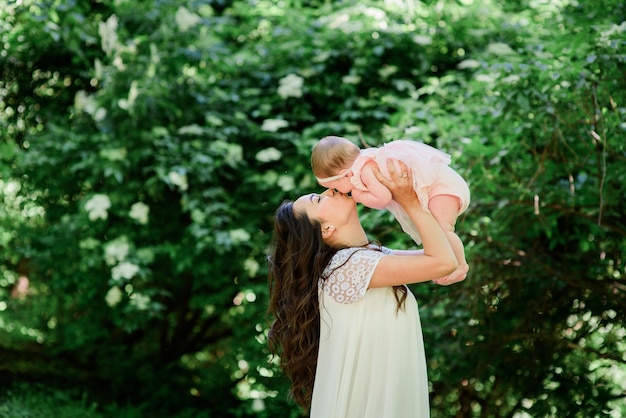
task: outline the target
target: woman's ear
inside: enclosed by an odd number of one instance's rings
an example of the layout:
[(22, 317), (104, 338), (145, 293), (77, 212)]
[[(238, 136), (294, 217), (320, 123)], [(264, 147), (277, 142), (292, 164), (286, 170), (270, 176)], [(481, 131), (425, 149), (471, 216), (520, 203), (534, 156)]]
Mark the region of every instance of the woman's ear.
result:
[(332, 235), (335, 230), (335, 227), (332, 225), (325, 225), (327, 226), (322, 226), (322, 235), (323, 239), (327, 239)]

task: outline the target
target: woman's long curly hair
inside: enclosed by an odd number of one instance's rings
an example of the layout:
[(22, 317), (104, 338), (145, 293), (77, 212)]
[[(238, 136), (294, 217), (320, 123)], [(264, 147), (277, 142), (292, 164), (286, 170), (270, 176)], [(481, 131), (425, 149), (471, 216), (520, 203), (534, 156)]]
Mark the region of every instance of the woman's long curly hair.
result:
[[(285, 202), (277, 209), (274, 220), (274, 232), (272, 250), (268, 258), (269, 264), (269, 286), (270, 296), (268, 314), (273, 317), (268, 338), (268, 344), (272, 355), (280, 357), (280, 366), (292, 383), (289, 395), (302, 407), (307, 411), (310, 407), (317, 364), (320, 333), (320, 314), (318, 290), (318, 283), (330, 261), (338, 250), (325, 243), (322, 237), (320, 223), (294, 211), (292, 202)], [(398, 309), (403, 305), (407, 295), (406, 286), (394, 286)]]
[(320, 224), (294, 211), (292, 202), (285, 202), (277, 209), (274, 221), (274, 234), (272, 252), (269, 258), (269, 280), (270, 298), (268, 311), (275, 318), (269, 333), (269, 348), (273, 355), (280, 355), (281, 367), (292, 383), (290, 395), (302, 408), (309, 409), (316, 370), (320, 331), (320, 323), (318, 289), (319, 278), (337, 250), (326, 244), (322, 238)]

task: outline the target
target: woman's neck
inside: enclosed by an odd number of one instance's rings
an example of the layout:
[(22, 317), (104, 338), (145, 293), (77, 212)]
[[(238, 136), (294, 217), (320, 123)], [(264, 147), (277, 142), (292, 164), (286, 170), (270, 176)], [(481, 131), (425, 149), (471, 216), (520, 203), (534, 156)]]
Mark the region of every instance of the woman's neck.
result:
[(361, 225), (359, 223), (358, 228), (356, 226), (352, 229), (343, 230), (340, 234), (336, 234), (334, 238), (334, 242), (329, 244), (332, 246), (344, 248), (347, 247), (360, 247), (365, 246), (370, 243), (366, 234)]

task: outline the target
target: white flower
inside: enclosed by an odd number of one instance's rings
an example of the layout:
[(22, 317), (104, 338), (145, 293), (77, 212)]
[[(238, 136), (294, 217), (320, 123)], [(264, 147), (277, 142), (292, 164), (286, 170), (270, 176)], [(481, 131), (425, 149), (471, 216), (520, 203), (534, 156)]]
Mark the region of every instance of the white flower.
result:
[(481, 64), (476, 60), (472, 59), (467, 59), (462, 61), (457, 65), (458, 70), (459, 69), (472, 69), (480, 67)]
[(122, 99), (118, 100), (118, 106), (124, 110), (128, 110), (133, 107), (136, 100), (139, 95), (139, 91), (137, 81), (132, 81), (129, 89), (128, 98), (126, 99)]
[(123, 278), (129, 280), (133, 278), (140, 270), (139, 266), (129, 262), (123, 262), (112, 268), (111, 272), (111, 276), (113, 280), (118, 281)]
[(139, 95), (138, 86), (137, 80), (133, 80), (131, 83), (129, 90), (128, 97), (128, 104), (131, 108), (134, 104), (134, 103)]
[(253, 258), (249, 258), (244, 261), (244, 268), (250, 277), (254, 277), (257, 273), (260, 267), (258, 262), (254, 259)]
[(516, 74), (512, 74), (512, 75), (505, 77), (502, 80), (503, 83), (514, 84), (515, 84), (521, 80), (520, 76)]
[(186, 8), (181, 6), (177, 11), (175, 16), (175, 20), (177, 25), (181, 32), (185, 32), (186, 31), (200, 22), (201, 20), (199, 16), (193, 13), (189, 12)]
[(393, 65), (388, 65), (381, 67), (378, 71), (379, 75), (383, 78), (388, 78), (394, 74), (398, 71), (398, 67)]
[(361, 77), (356, 75), (348, 75), (342, 77), (342, 82), (345, 84), (356, 84), (360, 83), (361, 79)]
[(136, 220), (141, 224), (147, 224), (148, 220), (149, 210), (151, 208), (142, 202), (137, 202), (132, 205), (129, 213), (129, 217)]
[(104, 149), (100, 150), (99, 155), (102, 157), (111, 161), (121, 161), (125, 159), (127, 154), (127, 152), (126, 148), (121, 147), (123, 148), (108, 149)]
[(497, 55), (508, 55), (515, 54), (515, 51), (508, 45), (509, 44), (496, 42), (497, 43), (492, 43), (488, 44), (487, 49), (488, 52)]
[(261, 162), (266, 162), (277, 161), (281, 159), (282, 155), (280, 151), (273, 147), (272, 147), (259, 151), (256, 155), (256, 159)]
[(182, 135), (203, 135), (204, 133), (204, 129), (200, 126), (196, 124), (191, 124), (193, 125), (189, 125), (179, 128), (176, 132)]
[(188, 188), (187, 176), (178, 172), (174, 171), (172, 171), (168, 174), (168, 178), (171, 183), (176, 186), (182, 191), (186, 191)]
[(105, 260), (108, 265), (112, 265), (125, 260), (128, 255), (130, 248), (130, 246), (125, 236), (121, 237), (109, 242), (105, 247)]
[(295, 187), (295, 182), (293, 177), (288, 175), (281, 175), (278, 179), (277, 184), (280, 186), (282, 190), (287, 192), (293, 190)]
[(94, 221), (100, 219), (106, 220), (108, 216), (107, 210), (110, 208), (111, 204), (110, 200), (107, 195), (101, 194), (95, 194), (92, 198), (87, 201), (84, 206), (85, 210), (89, 212), (89, 220)]
[(118, 21), (117, 16), (111, 15), (107, 21), (99, 23), (98, 32), (100, 36), (102, 49), (107, 55), (110, 55), (117, 50), (118, 46), (118, 37), (116, 32), (118, 25)]
[(234, 243), (245, 242), (250, 240), (250, 234), (245, 230), (241, 228), (237, 229), (234, 229), (229, 232), (230, 237), (233, 242)]
[(83, 111), (91, 115), (95, 114), (96, 106), (96, 102), (93, 95), (89, 95), (86, 91), (80, 90), (75, 94), (74, 101), (74, 106), (79, 113)]
[(80, 241), (79, 244), (79, 248), (86, 250), (91, 250), (95, 249), (100, 245), (100, 241), (94, 238), (90, 237)]
[(111, 287), (105, 296), (105, 300), (110, 307), (114, 307), (116, 305), (122, 300), (122, 296), (123, 294), (121, 290), (117, 287)]
[(272, 132), (276, 132), (280, 129), (288, 126), (288, 122), (282, 119), (267, 119), (263, 121), (261, 128), (264, 131)]
[(255, 412), (260, 412), (265, 410), (266, 408), (264, 400), (259, 398), (255, 398), (253, 401), (252, 406), (252, 410)]
[(148, 307), (149, 303), (151, 300), (149, 296), (138, 293), (134, 293), (131, 297), (131, 299), (130, 304), (137, 308), (139, 310), (146, 310)]
[(234, 168), (243, 160), (243, 149), (241, 145), (229, 143), (225, 141), (221, 140), (217, 140), (211, 142), (209, 146), (209, 150), (216, 155), (221, 155), (223, 162)]
[(495, 77), (493, 75), (489, 74), (479, 74), (475, 76), (475, 80), (479, 82), (488, 83), (492, 83), (495, 81)]
[(285, 77), (279, 80), (279, 84), (278, 93), (282, 98), (293, 97), (302, 97), (302, 90), (304, 79), (294, 74), (290, 74)]
[(413, 42), (414, 42), (419, 45), (425, 46), (427, 45), (431, 45), (433, 41), (431, 36), (426, 35), (414, 35), (412, 38)]
[(98, 108), (93, 116), (94, 120), (99, 122), (105, 119), (107, 113), (106, 109), (102, 108)]

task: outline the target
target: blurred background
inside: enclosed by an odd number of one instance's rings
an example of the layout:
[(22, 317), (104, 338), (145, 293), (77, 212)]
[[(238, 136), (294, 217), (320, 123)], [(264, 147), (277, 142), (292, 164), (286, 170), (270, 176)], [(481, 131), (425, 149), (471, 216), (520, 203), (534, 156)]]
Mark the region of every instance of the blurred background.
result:
[[(452, 155), (452, 166), (467, 179), (472, 192), (472, 204), (456, 225), (472, 269), (464, 282), (447, 288), (425, 283), (412, 287), (420, 304), (428, 360), (432, 417), (626, 417), (626, 209), (626, 6), (622, 0), (97, 0), (7, 0), (0, 9), (0, 417), (298, 417), (301, 413), (287, 397), (288, 383), (267, 351), (267, 257), (274, 211), (283, 200), (320, 189), (310, 171), (310, 148), (325, 135), (343, 135), (366, 147), (401, 138), (423, 141)], [(414, 246), (388, 212), (359, 209), (370, 238), (399, 249)]]

